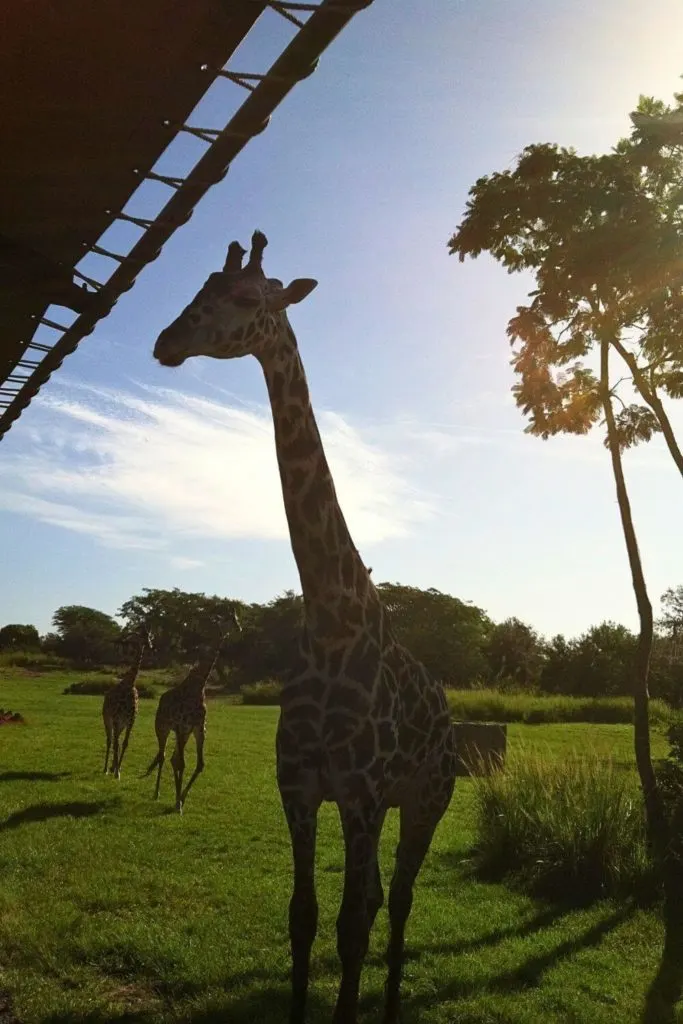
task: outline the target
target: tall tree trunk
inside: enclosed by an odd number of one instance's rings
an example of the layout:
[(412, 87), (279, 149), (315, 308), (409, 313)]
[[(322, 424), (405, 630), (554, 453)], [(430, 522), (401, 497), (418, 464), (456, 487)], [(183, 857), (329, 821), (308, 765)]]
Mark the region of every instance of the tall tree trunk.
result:
[(634, 740), (636, 761), (643, 793), (650, 841), (660, 855), (666, 850), (666, 831), (663, 808), (651, 757), (649, 721), (649, 702), (648, 681), (653, 638), (653, 613), (646, 586), (623, 469), (621, 454), (614, 416), (609, 380), (609, 355), (611, 339), (603, 338), (601, 342), (600, 387), (617, 498), (637, 606), (640, 626), (636, 653), (634, 679)]
[(653, 412), (659, 424), (671, 455), (679, 471), (683, 477), (683, 454), (679, 446), (666, 411), (655, 389), (651, 388), (641, 370), (634, 355), (626, 349), (619, 339), (612, 338), (610, 342), (629, 368), (636, 388), (643, 399)]

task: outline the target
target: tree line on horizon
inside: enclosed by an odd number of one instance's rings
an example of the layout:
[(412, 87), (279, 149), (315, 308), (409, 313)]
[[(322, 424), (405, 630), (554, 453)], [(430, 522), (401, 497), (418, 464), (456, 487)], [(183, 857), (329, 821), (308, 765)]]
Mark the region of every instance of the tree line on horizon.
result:
[[(573, 638), (558, 634), (548, 639), (515, 616), (496, 623), (481, 608), (440, 591), (384, 582), (377, 585), (400, 641), (449, 687), (468, 688), (484, 685), (505, 689), (533, 690), (541, 693), (586, 696), (631, 696), (637, 637), (623, 625), (605, 620)], [(243, 630), (229, 634), (216, 670), (227, 690), (266, 679), (284, 680), (295, 663), (298, 636), (303, 620), (303, 598), (290, 590), (264, 604), (182, 591), (145, 588), (122, 605), (115, 617), (96, 609), (77, 605), (61, 606), (52, 617), (53, 630), (42, 637), (33, 624), (8, 624), (0, 628), (0, 652), (40, 652), (60, 658), (79, 669), (121, 665), (128, 653), (122, 643), (126, 629), (144, 621), (154, 636), (154, 649), (146, 663), (157, 668), (188, 664), (200, 656), (211, 636), (211, 623), (236, 607)], [(664, 593), (654, 649), (651, 683), (652, 693), (677, 707), (683, 706), (683, 646), (678, 647), (678, 635), (683, 636), (683, 585)]]

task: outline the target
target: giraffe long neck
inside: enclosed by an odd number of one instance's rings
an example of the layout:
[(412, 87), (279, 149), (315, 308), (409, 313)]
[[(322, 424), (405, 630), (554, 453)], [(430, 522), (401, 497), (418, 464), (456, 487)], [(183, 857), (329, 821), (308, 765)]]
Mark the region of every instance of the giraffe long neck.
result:
[(137, 656), (129, 668), (124, 674), (120, 680), (122, 687), (134, 688), (141, 666), (144, 653), (144, 646), (140, 644)]
[(209, 676), (214, 667), (218, 657), (218, 649), (210, 655), (200, 660), (190, 669), (182, 684), (187, 690), (196, 691), (199, 695), (205, 691)]
[(340, 506), (311, 403), (307, 381), (294, 334), (287, 323), (287, 339), (281, 338), (274, 355), (261, 361), (268, 389), (273, 416), (276, 448), (285, 506), (293, 552), (298, 568), (304, 599), (307, 624), (319, 639), (327, 637), (335, 643), (369, 607), (379, 607), (378, 595), (351, 537)]

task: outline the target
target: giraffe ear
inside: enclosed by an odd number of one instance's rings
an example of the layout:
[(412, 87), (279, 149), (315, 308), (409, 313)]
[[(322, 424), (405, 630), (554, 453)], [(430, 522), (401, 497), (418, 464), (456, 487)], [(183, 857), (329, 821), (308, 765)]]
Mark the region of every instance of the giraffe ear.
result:
[(285, 288), (268, 294), (266, 301), (267, 310), (274, 311), (282, 310), (290, 305), (298, 303), (307, 297), (317, 286), (318, 282), (313, 279), (295, 279)]

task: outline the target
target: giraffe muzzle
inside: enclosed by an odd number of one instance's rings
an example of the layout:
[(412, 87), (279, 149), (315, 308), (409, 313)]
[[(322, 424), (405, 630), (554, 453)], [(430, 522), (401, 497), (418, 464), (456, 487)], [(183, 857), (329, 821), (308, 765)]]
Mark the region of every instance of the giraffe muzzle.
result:
[(185, 360), (185, 355), (178, 351), (173, 339), (168, 333), (168, 329), (160, 334), (154, 347), (153, 354), (154, 358), (163, 366), (168, 367), (179, 367)]

